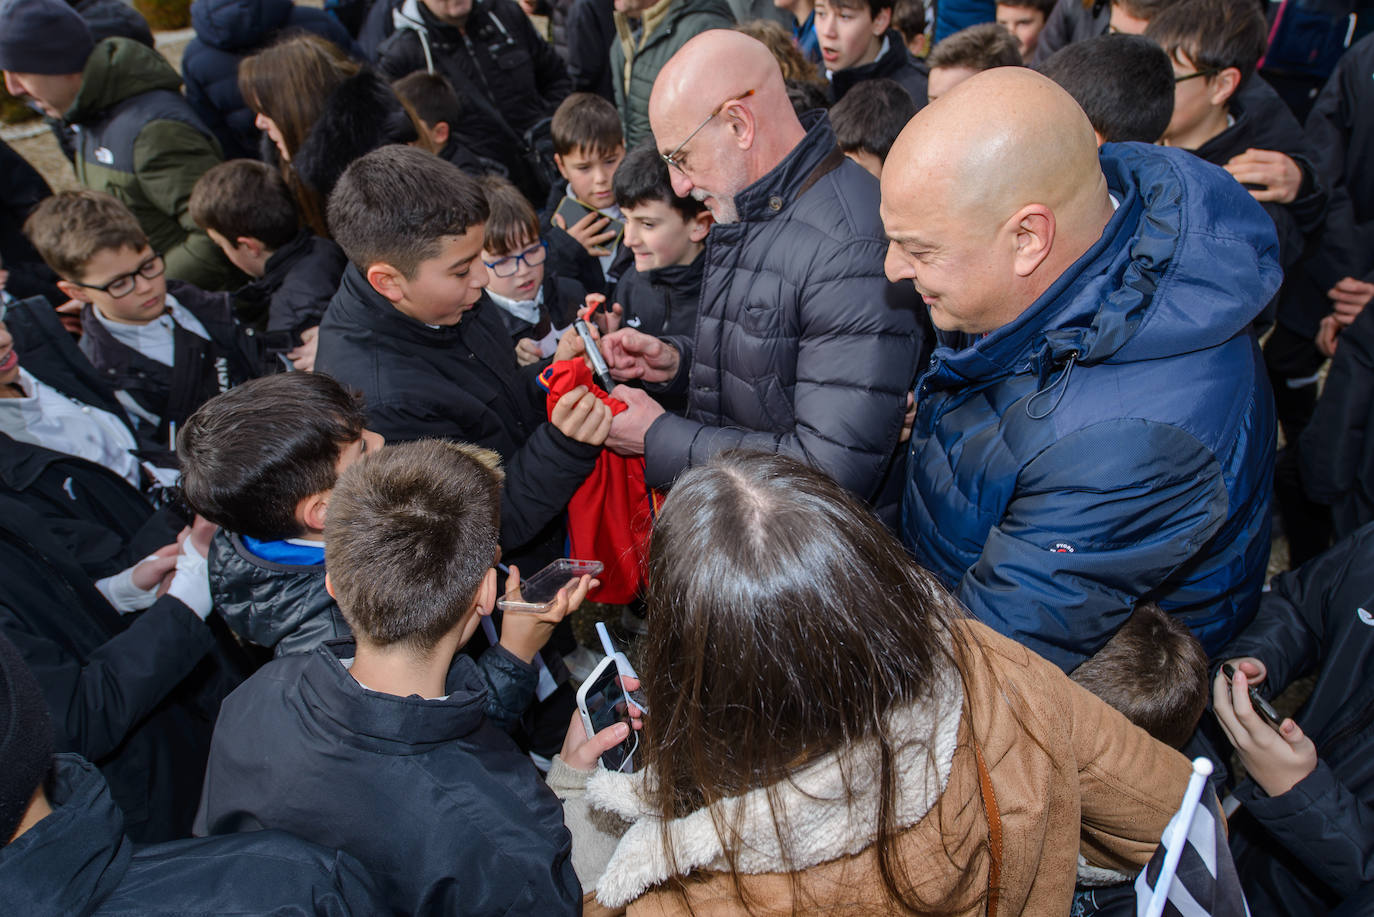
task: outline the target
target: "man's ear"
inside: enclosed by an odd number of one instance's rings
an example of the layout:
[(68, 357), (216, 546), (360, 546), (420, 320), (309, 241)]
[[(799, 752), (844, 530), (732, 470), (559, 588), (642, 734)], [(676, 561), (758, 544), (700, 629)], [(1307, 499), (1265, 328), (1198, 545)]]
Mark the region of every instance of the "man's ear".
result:
[(70, 299), (85, 303), (92, 302), (90, 294), (86, 289), (78, 284), (65, 280), (60, 279), (55, 282), (58, 289)]
[(754, 114), (746, 105), (739, 103), (729, 103), (722, 115), (731, 132), (735, 137), (736, 146), (742, 150), (748, 150), (752, 148), (755, 139), (757, 126)]
[(871, 33), (876, 37), (882, 37), (888, 30), (891, 24), (892, 10), (891, 6), (880, 10), (876, 17), (872, 18), (872, 26)]
[(1241, 80), (1240, 71), (1234, 67), (1229, 67), (1220, 71), (1212, 80), (1210, 99), (1212, 105), (1217, 106), (1225, 104), (1233, 98), (1239, 87)]
[(689, 239), (694, 243), (700, 243), (705, 239), (714, 221), (710, 211), (703, 211), (689, 219)]
[(323, 532), (327, 513), (327, 507), (332, 490), (327, 490), (304, 498), (298, 502), (295, 515), (298, 523), (309, 532)]
[(1012, 219), (1012, 229), (1015, 234), (1014, 269), (1019, 277), (1028, 277), (1044, 262), (1052, 249), (1056, 228), (1055, 216), (1048, 206), (1037, 204), (1030, 204), (1022, 208)]
[(368, 266), (365, 272), (366, 278), (373, 289), (393, 304), (399, 303), (405, 298), (406, 280), (403, 274), (392, 266), (383, 262), (378, 262)]

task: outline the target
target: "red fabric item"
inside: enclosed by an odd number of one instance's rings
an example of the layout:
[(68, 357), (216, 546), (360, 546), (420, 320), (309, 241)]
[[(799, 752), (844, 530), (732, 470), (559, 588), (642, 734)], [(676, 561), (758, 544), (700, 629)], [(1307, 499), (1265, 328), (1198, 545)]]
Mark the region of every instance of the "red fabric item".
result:
[[(588, 595), (592, 601), (615, 604), (628, 603), (639, 591), (643, 581), (648, 542), (659, 495), (645, 487), (643, 457), (626, 458), (604, 449), (591, 473), (571, 499), (568, 508), (569, 555), (577, 559), (601, 561), (605, 569), (596, 577), (602, 584)], [(627, 405), (604, 392), (593, 380), (590, 368), (580, 359), (553, 362), (539, 377), (547, 393), (547, 411), (551, 415), (561, 395), (583, 385), (611, 408), (613, 415), (627, 409)]]

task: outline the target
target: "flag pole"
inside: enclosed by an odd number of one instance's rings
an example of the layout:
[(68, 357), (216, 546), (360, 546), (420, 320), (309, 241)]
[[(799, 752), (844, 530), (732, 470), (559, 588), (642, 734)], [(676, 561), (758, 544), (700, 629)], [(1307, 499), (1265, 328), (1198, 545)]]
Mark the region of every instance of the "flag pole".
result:
[(1160, 872), (1156, 880), (1148, 906), (1144, 917), (1161, 917), (1167, 900), (1169, 890), (1183, 852), (1183, 848), (1208, 778), (1213, 772), (1213, 764), (1207, 757), (1198, 757), (1191, 762), (1193, 771), (1180, 809), (1172, 825), (1172, 832), (1166, 847), (1166, 856)]

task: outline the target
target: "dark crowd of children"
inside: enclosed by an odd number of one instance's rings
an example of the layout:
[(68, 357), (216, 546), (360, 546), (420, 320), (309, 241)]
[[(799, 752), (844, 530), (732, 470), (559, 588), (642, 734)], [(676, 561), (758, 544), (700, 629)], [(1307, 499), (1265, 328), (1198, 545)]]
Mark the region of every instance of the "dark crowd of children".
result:
[[(55, 192), (15, 151), (0, 147), (0, 912), (55, 914), (1136, 913), (1135, 880), (1182, 796), (1191, 756), (1210, 756), (1241, 884), (1254, 914), (1374, 914), (1374, 355), (1374, 36), (1374, 10), (1326, 16), (1325, 69), (1282, 80), (1271, 60), (1304, 3), (1255, 0), (338, 0), (195, 0), (180, 73), (158, 51), (142, 16), (118, 0), (2, 0), (0, 58), (7, 89), (40, 111), (71, 161), (80, 190)], [(1039, 468), (1083, 400), (1069, 376), (1094, 371), (1088, 347), (1045, 351), (1000, 369), (1028, 379), (1025, 401), (985, 383), (1000, 335), (1044, 317), (1038, 305), (982, 326), (957, 314), (983, 274), (912, 231), (906, 215), (968, 196), (932, 171), (896, 173), (953, 104), (974, 121), (1002, 116), (968, 100), (995, 68), (1034, 68), (1073, 98), (1099, 144), (1113, 211), (1104, 238), (1145, 198), (1178, 195), (1169, 177), (1127, 194), (1110, 177), (1122, 156), (1186, 177), (1188, 225), (1145, 219), (1112, 283), (1148, 296), (1169, 289), (1172, 231), (1210, 241), (1220, 290), (1237, 244), (1255, 260), (1233, 344), (1254, 357), (1242, 404), (1211, 407), (1244, 419), (1240, 449), (1212, 448), (1231, 486), (1113, 531), (1097, 565), (1130, 564), (1133, 541), (1187, 545), (1128, 580), (1092, 572), (1095, 518), (1130, 512), (1138, 495), (1102, 488), (1089, 453), (1078, 476)], [(624, 607), (583, 604), (600, 583), (580, 578), (538, 614), (498, 609), (526, 577), (569, 552), (576, 495), (645, 466), (658, 501), (637, 598)], [(567, 617), (580, 608), (633, 648), (642, 681), (626, 721), (591, 734), (576, 697), (603, 655)], [(837, 387), (875, 398), (874, 361), (900, 385), (862, 485), (845, 463), (871, 458), (869, 414), (824, 399)], [(1205, 339), (1210, 322), (1164, 292), (1119, 325), (1083, 318), (1101, 338), (1168, 320)], [(550, 366), (590, 359), (587, 337), (599, 340), (617, 385), (548, 390)], [(681, 457), (665, 474), (661, 430), (623, 431), (648, 405), (677, 425)], [(1052, 534), (1021, 512), (1070, 490), (1077, 518)], [(752, 44), (713, 72), (688, 65), (721, 30)], [(1052, 174), (1060, 149), (1007, 148), (1008, 174)], [(1271, 521), (1287, 540), (1286, 569), (1262, 588)], [(1262, 706), (1301, 681), (1298, 712), (1271, 723)], [(635, 738), (638, 771), (616, 774), (600, 755)], [(816, 261), (791, 272), (756, 252), (760, 240)], [(1000, 511), (930, 497), (1003, 489)], [(903, 313), (901, 323), (871, 327), (870, 296)], [(1046, 232), (1026, 205), (1017, 252)], [(826, 291), (820, 306), (786, 307), (810, 285)], [(1149, 361), (1118, 340), (1103, 362)], [(1205, 538), (1175, 522), (1210, 513)]]

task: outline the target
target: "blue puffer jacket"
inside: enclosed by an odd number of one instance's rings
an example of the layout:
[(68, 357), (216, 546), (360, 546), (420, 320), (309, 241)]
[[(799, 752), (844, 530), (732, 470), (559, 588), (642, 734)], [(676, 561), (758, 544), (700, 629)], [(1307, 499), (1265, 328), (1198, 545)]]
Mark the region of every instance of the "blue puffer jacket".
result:
[(1246, 191), (1223, 171), (1183, 152), (1138, 144), (1108, 144), (1099, 159), (1118, 206), (1101, 239), (1016, 320), (961, 350), (940, 347), (920, 382), (903, 505), (903, 533), (920, 562), (943, 578), (975, 616), (1069, 670), (1101, 647), (1141, 599), (1153, 599), (1182, 618), (1214, 653), (1254, 615), (1270, 548), (1269, 496), (1275, 443), (1274, 409), (1258, 349), (1248, 327), (1281, 282), (1273, 223)]
[(318, 9), (295, 6), (290, 0), (195, 0), (190, 9), (195, 35), (184, 51), (182, 66), (188, 102), (221, 143), (225, 159), (256, 157), (260, 134), (254, 126), (255, 113), (247, 107), (237, 85), (238, 62), (262, 48), (279, 35), (295, 31), (313, 33), (332, 42), (359, 60), (362, 54), (339, 21)]

